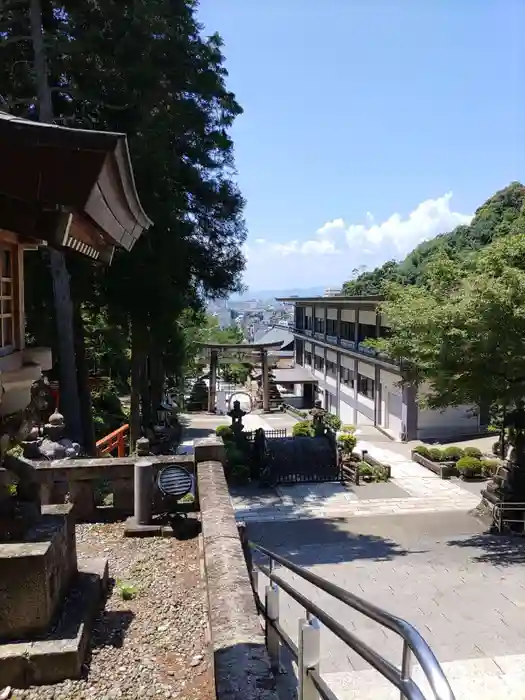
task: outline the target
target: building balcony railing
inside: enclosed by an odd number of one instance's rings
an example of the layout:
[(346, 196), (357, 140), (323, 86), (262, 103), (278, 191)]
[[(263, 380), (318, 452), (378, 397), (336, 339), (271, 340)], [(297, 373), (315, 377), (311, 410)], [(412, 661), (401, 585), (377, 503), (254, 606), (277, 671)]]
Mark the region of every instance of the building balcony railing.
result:
[(374, 357), (376, 357), (378, 353), (376, 349), (365, 345), (363, 343), (367, 341), (362, 341), (364, 342), (359, 343), (357, 347), (358, 352), (359, 352), (367, 356)]
[(325, 334), (320, 332), (315, 332), (314, 334), (314, 338), (318, 340), (323, 341), (325, 340)]
[(333, 335), (327, 335), (326, 338), (326, 342), (334, 345), (338, 345), (338, 337)]
[(355, 341), (343, 338), (340, 338), (339, 343), (343, 348), (354, 351), (356, 350), (356, 345)]

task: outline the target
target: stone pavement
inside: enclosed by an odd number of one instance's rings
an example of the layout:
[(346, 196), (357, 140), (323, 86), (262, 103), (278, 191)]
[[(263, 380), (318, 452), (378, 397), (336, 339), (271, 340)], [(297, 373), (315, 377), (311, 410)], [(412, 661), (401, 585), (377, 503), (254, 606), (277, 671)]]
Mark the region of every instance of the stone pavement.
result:
[(262, 492), (255, 489), (232, 492), (232, 498), (237, 517), (247, 522), (282, 521), (310, 518), (345, 517), (352, 516), (455, 511), (468, 511), (474, 509), (480, 502), (479, 494), (462, 487), (459, 481), (442, 480), (432, 472), (384, 446), (360, 440), (357, 446), (357, 450), (367, 450), (369, 454), (392, 467), (392, 478), (389, 484), (354, 485), (328, 484), (304, 484), (278, 487), (274, 492)]
[[(525, 695), (525, 545), (522, 540), (486, 535), (481, 523), (469, 515), (457, 512), (446, 514), (422, 514), (328, 520), (296, 521), (283, 528), (279, 523), (250, 524), (247, 531), (250, 538), (302, 566), (408, 621), (418, 629), (441, 662), (458, 700), (462, 698), (481, 700), (523, 700)], [(354, 652), (323, 627), (321, 631), (321, 673), (340, 700), (381, 700), (400, 696)], [(280, 575), (396, 666), (400, 665), (402, 645), (399, 637), (279, 567)], [(281, 591), (280, 620), (288, 634), (296, 641), (298, 620), (304, 613), (294, 601)], [(265, 582), (261, 575), (258, 587), (262, 595)], [(289, 682), (293, 685), (293, 668), (288, 668)]]

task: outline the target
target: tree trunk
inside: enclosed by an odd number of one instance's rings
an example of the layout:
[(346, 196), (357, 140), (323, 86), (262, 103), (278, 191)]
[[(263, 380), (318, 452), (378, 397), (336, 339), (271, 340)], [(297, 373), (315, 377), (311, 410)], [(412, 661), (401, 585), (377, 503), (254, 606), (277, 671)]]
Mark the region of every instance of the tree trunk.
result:
[(144, 356), (142, 350), (141, 335), (138, 322), (132, 319), (131, 326), (131, 349), (132, 353), (131, 360), (131, 382), (130, 405), (130, 427), (131, 449), (134, 450), (137, 441), (141, 436), (142, 432), (141, 427), (141, 413), (140, 409), (141, 397), (141, 387), (144, 364)]
[(77, 364), (77, 375), (81, 417), (84, 439), (84, 448), (87, 454), (92, 456), (96, 456), (95, 435), (91, 395), (87, 362), (86, 360), (84, 327), (80, 302), (74, 302), (74, 309), (75, 339), (75, 345)]
[(59, 359), (60, 394), (60, 410), (64, 415), (67, 433), (72, 440), (84, 445), (84, 437), (82, 429), (81, 410), (78, 389), (73, 322), (73, 308), (70, 293), (70, 280), (66, 265), (64, 254), (60, 251), (50, 248), (49, 252), (51, 273), (53, 282), (54, 302), (57, 327), (57, 339)]
[[(55, 313), (58, 333), (58, 352), (60, 384), (60, 409), (64, 414), (68, 436), (83, 445), (84, 439), (82, 431), (81, 411), (78, 390), (73, 325), (73, 311), (71, 299), (70, 280), (63, 251), (49, 248), (50, 266), (53, 283)], [(31, 36), (34, 55), (34, 63), (38, 101), (39, 121), (47, 123), (53, 123), (53, 110), (51, 94), (49, 86), (42, 22), (41, 0), (31, 0), (30, 7)]]
[(153, 419), (156, 420), (156, 412), (164, 397), (164, 392), (165, 374), (163, 362), (157, 345), (154, 341), (150, 347), (149, 358), (149, 370), (151, 407)]

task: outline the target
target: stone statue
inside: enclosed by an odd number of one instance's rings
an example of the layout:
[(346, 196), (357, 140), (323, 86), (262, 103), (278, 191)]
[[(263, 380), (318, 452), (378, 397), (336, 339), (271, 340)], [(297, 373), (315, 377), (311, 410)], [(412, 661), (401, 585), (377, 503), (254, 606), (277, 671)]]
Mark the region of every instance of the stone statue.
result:
[(247, 414), (241, 409), (239, 400), (235, 400), (233, 404), (233, 409), (227, 413), (231, 419), (232, 423), (231, 427), (233, 432), (236, 437), (240, 436), (243, 430), (244, 426), (242, 422), (242, 418)]
[(314, 408), (310, 410), (310, 414), (312, 417), (312, 422), (315, 436), (324, 435), (325, 431), (324, 418), (327, 412), (322, 406), (320, 400), (316, 400), (314, 404)]
[(56, 410), (51, 415), (43, 428), (43, 437), (41, 437), (38, 428), (35, 427), (30, 430), (24, 441), (22, 441), (23, 454), (26, 459), (39, 460), (46, 459), (51, 461), (59, 459), (79, 457), (80, 451), (80, 445), (64, 437), (65, 423), (63, 415)]
[(516, 409), (507, 414), (504, 423), (504, 427), (510, 429), (513, 434), (513, 446), (508, 455), (509, 461), (521, 467), (525, 467), (525, 401), (521, 400), (516, 403)]

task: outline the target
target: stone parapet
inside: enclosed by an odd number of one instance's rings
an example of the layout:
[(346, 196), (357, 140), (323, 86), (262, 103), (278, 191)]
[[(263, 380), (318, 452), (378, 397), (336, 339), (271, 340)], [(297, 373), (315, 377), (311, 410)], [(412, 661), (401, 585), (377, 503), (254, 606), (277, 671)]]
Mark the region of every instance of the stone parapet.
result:
[(209, 619), (211, 634), (211, 645), (214, 657), (217, 700), (278, 700), (275, 682), (268, 657), (256, 607), (252, 588), (239, 535), (222, 464), (217, 461), (199, 461), (197, 470), (200, 498), (205, 568), (209, 605)]

